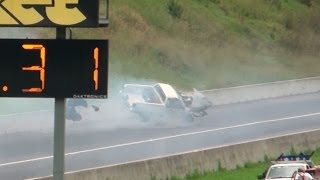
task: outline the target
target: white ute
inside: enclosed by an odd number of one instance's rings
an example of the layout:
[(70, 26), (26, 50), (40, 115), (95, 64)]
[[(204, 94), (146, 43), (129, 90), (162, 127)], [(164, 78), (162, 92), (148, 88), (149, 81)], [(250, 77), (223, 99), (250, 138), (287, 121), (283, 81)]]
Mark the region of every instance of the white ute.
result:
[(315, 166), (311, 160), (312, 152), (310, 155), (306, 155), (302, 153), (298, 154), (300, 155), (290, 155), (286, 156), (282, 154), (274, 161), (271, 161), (271, 165), (266, 170), (263, 174), (258, 176), (258, 179), (263, 180), (292, 180), (292, 177), (295, 171), (296, 171), (300, 168), (309, 169)]
[[(192, 101), (193, 97), (187, 97), (176, 91), (171, 85), (163, 83), (157, 83), (153, 85), (125, 84), (121, 90), (121, 94), (123, 101), (129, 108), (132, 112), (136, 113), (145, 121), (156, 120), (164, 122), (164, 121), (179, 120), (190, 122), (192, 122), (194, 117), (194, 113), (192, 109), (199, 111), (199, 108), (191, 108)], [(206, 115), (205, 110), (213, 105), (210, 101), (204, 98), (200, 98), (206, 100), (206, 102), (200, 110), (204, 112), (202, 116)], [(186, 104), (186, 100), (190, 100), (191, 98), (191, 103)], [(195, 112), (199, 115), (201, 113)]]

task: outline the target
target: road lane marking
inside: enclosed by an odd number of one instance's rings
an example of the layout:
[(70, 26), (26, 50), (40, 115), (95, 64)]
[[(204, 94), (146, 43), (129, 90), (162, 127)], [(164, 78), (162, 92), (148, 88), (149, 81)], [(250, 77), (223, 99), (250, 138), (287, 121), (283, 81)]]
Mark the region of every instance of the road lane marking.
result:
[(5, 163), (4, 164), (0, 164), (0, 168), (1, 167), (12, 165), (25, 163), (30, 162), (43, 160), (53, 158), (53, 156), (46, 156), (48, 157), (43, 157), (31, 159), (18, 161)]
[[(164, 140), (176, 138), (193, 135), (203, 134), (211, 132), (224, 130), (254, 125), (259, 124), (274, 122), (279, 122), (288, 120), (293, 119), (297, 119), (307, 117), (317, 116), (320, 115), (320, 111), (319, 113), (315, 113), (297, 116), (267, 120), (263, 121), (249, 123), (238, 125), (223, 127), (219, 128), (211, 129), (195, 132), (193, 132), (163, 137), (144, 140), (127, 143), (120, 144), (111, 146), (107, 146), (98, 148), (91, 149), (66, 153), (65, 156), (70, 156), (85, 153), (110, 149), (119, 147), (123, 147), (133, 145)], [(43, 157), (31, 159), (12, 162), (11, 162), (0, 164), (0, 168), (6, 166), (19, 164), (31, 162), (44, 160), (53, 158), (53, 156), (45, 156), (47, 157)]]
[(54, 110), (37, 110), (35, 111), (30, 111), (22, 112), (14, 113), (4, 114), (0, 114), (0, 117), (5, 117), (9, 116), (22, 115), (31, 114), (45, 112), (52, 112), (53, 114)]

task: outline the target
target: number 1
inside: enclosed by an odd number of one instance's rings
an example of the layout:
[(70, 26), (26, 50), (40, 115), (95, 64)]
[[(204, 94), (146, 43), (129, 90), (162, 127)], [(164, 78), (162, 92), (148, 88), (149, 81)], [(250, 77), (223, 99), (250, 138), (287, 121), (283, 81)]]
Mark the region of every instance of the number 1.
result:
[(98, 78), (99, 72), (98, 74), (99, 63), (98, 65), (99, 61), (99, 49), (96, 47), (94, 50), (94, 63), (95, 67), (94, 65), (93, 78), (95, 86), (95, 90), (98, 90)]

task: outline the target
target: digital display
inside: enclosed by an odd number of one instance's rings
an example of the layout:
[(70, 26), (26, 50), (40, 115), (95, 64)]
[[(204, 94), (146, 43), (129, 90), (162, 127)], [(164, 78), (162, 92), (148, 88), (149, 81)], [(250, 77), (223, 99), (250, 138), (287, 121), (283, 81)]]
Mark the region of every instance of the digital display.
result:
[(37, 97), (60, 98), (107, 98), (108, 78), (108, 40), (67, 40), (45, 39), (0, 39), (0, 97)]
[(34, 27), (55, 27), (59, 26), (70, 27), (97, 27), (99, 19), (99, 0), (37, 0), (39, 1), (31, 0), (0, 0), (0, 26), (11, 27), (21, 27), (25, 26)]

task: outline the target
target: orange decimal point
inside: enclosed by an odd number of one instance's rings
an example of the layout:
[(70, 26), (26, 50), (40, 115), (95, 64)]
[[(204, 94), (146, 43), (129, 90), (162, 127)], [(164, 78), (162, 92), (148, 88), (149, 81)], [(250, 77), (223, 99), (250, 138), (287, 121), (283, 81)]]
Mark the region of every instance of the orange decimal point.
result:
[(6, 92), (8, 90), (8, 86), (4, 86), (3, 85), (2, 90)]

